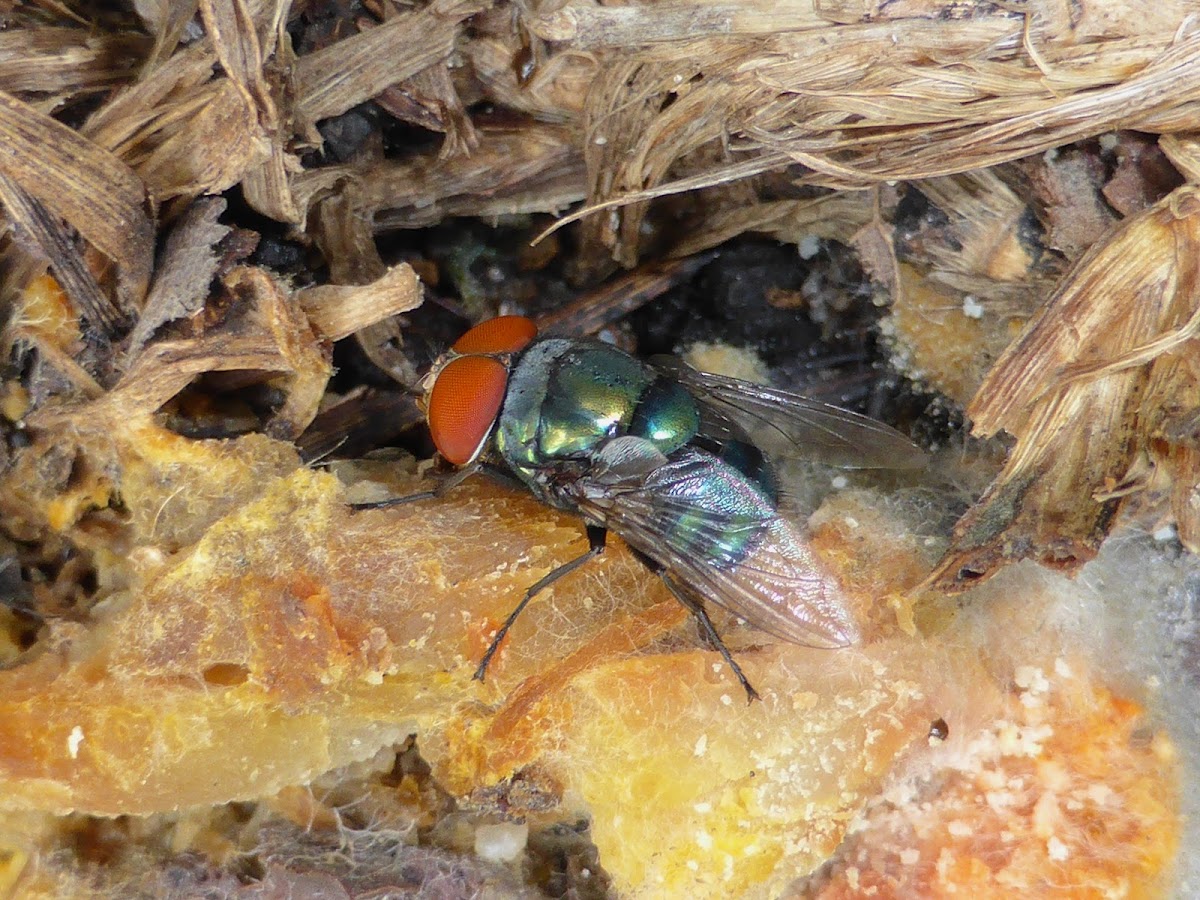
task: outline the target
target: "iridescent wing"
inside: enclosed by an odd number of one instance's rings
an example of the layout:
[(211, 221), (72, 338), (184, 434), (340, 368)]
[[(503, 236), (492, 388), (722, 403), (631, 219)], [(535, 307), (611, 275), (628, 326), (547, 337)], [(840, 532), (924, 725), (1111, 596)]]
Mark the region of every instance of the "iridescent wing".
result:
[(883, 423), (795, 393), (696, 370), (676, 358), (657, 356), (650, 361), (660, 371), (682, 383), (709, 414), (702, 414), (702, 431), (719, 439), (727, 438), (731, 421), (770, 457), (812, 458), (824, 463), (847, 468), (914, 469), (924, 467), (927, 458), (923, 451), (898, 432)]
[(757, 627), (780, 638), (803, 645), (828, 648), (847, 646), (858, 638), (857, 629), (842, 600), (839, 585), (823, 571), (793, 526), (778, 515), (768, 499), (739, 472), (703, 450), (684, 449), (668, 460), (639, 438), (627, 437), (615, 439), (597, 455), (597, 479), (581, 479), (572, 498), (587, 518), (604, 524), (647, 557), (697, 600), (715, 602)]

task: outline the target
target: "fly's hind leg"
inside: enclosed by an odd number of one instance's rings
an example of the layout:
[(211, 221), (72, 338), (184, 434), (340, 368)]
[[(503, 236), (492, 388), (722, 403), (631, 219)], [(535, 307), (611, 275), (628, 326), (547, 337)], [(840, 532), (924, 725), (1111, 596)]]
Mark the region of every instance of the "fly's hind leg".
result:
[(530, 587), (497, 632), (486, 651), (473, 677), (477, 680), (483, 681), (489, 664), (511, 627), (532, 598), (561, 578), (602, 553), (606, 546), (607, 529), (599, 526), (587, 525), (586, 531), (590, 547), (584, 554), (557, 567)]
[(749, 681), (721, 638), (702, 603), (692, 597), (669, 576), (661, 566), (639, 553), (639, 556), (647, 566), (657, 573), (671, 592), (682, 605), (692, 613), (699, 623), (705, 636), (730, 667), (747, 695), (748, 703), (762, 699)]

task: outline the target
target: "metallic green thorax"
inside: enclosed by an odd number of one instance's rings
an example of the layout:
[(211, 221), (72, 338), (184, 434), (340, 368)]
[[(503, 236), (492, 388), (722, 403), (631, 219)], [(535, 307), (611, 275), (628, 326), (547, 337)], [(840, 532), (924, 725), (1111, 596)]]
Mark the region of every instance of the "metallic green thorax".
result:
[(601, 343), (550, 339), (534, 343), (520, 358), (511, 372), (507, 395), (496, 434), (497, 450), (516, 473), (540, 494), (532, 480), (534, 471), (568, 460), (583, 460), (606, 439), (627, 434), (645, 438), (666, 456), (695, 437), (700, 421), (695, 401), (686, 390), (630, 356)]

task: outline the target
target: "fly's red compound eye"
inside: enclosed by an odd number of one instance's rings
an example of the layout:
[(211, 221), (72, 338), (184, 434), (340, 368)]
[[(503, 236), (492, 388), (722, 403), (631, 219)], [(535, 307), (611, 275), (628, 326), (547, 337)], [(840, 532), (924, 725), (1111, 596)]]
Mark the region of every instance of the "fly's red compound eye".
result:
[(459, 354), (491, 354), (517, 352), (523, 349), (536, 337), (537, 329), (532, 320), (522, 316), (511, 315), (494, 318), (483, 322), (470, 329), (453, 344), (452, 351)]
[(438, 374), (429, 396), (427, 414), (431, 436), (438, 451), (451, 464), (459, 466), (468, 464), (478, 455), (501, 409), (507, 381), (507, 368), (500, 362), (487, 356), (463, 356), (451, 360)]

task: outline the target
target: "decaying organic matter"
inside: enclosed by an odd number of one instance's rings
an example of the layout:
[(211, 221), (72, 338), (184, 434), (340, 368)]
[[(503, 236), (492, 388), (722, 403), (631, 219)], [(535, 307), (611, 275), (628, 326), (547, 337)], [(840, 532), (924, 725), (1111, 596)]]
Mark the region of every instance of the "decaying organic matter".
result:
[[(1190, 3), (1028, 2), (507, 2), (487, 0), (140, 0), (120, 6), (46, 0), (0, 7), (0, 879), (11, 896), (408, 896), (886, 896), (1190, 895), (1200, 877), (1197, 560), (1200, 549), (1200, 306), (1200, 24)], [(886, 417), (930, 449), (927, 471), (888, 479), (797, 463), (786, 496), (815, 553), (842, 584), (864, 641), (836, 652), (781, 643), (714, 609), (715, 622), (763, 698), (752, 706), (683, 610), (617, 539), (602, 559), (556, 584), (519, 618), (482, 685), (469, 676), (522, 591), (585, 546), (581, 523), (486, 478), (389, 510), (355, 511), (350, 504), (429, 488), (416, 390), (430, 361), (471, 324), (498, 313), (528, 314), (547, 332), (598, 335), (636, 353), (676, 353)]]
[(1131, 218), (1081, 260), (992, 367), (966, 411), (980, 435), (1006, 431), (1018, 439), (999, 478), (956, 527), (950, 550), (935, 575), (948, 584), (989, 574), (1007, 559), (1033, 556), (1047, 563), (1071, 566), (1095, 555), (1124, 498), (1141, 487), (1135, 464), (1154, 455), (1160, 473), (1171, 481), (1172, 503), (1180, 538), (1193, 552), (1199, 549), (1194, 491), (1200, 472), (1190, 465), (1196, 406), (1184, 398), (1198, 396), (1194, 358), (1200, 326), (1200, 195), (1190, 186), (1177, 189), (1154, 207)]

